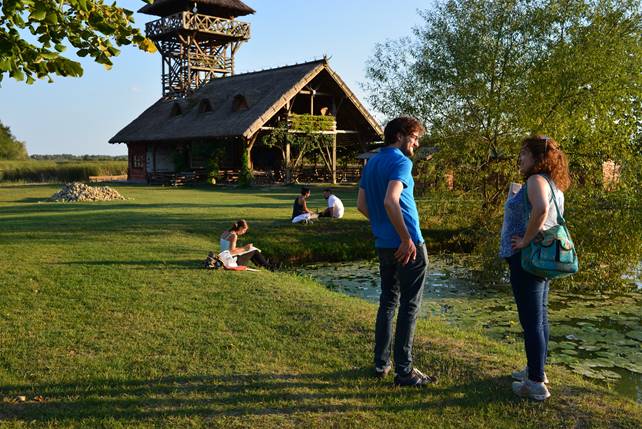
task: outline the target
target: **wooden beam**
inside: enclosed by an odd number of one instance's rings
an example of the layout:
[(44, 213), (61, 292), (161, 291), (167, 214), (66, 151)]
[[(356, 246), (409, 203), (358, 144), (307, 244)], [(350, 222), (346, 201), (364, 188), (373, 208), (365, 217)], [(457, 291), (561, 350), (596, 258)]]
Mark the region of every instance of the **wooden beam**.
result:
[[(344, 134), (353, 134), (357, 135), (361, 132), (353, 130), (347, 130), (325, 131), (313, 131), (307, 132), (309, 131), (292, 130), (288, 130), (288, 133), (293, 134), (321, 134), (325, 135)], [(276, 127), (270, 127), (266, 126), (259, 129), (262, 131), (271, 131), (277, 129)]]
[(336, 158), (337, 150), (336, 152), (337, 146), (337, 142), (336, 133), (333, 137), (332, 142), (332, 184), (336, 184), (337, 182), (336, 178), (337, 162), (337, 156)]
[(315, 91), (315, 92), (308, 90), (302, 90), (298, 92), (300, 93), (298, 94), (305, 95), (312, 95), (314, 92), (314, 95), (319, 96), (326, 96), (333, 97), (334, 95), (330, 93)]

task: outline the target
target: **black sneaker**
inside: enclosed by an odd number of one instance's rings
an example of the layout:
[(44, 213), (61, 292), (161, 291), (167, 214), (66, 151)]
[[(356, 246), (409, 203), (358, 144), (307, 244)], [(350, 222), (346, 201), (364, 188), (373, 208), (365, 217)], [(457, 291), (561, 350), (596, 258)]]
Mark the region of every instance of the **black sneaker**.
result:
[(423, 387), (435, 381), (435, 378), (432, 376), (426, 375), (421, 372), (414, 367), (408, 375), (402, 376), (398, 374), (395, 376), (394, 383), (396, 386), (405, 387)]
[(391, 367), (392, 366), (388, 365), (384, 367), (378, 367), (378, 366), (374, 368), (374, 376), (378, 378), (384, 378), (389, 374), (391, 370)]

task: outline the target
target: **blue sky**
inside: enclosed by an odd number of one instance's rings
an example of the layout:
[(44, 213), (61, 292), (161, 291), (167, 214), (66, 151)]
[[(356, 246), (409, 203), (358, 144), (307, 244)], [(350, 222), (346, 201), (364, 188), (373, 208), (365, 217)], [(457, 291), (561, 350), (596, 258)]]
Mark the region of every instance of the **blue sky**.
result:
[[(120, 55), (114, 59), (114, 68), (109, 71), (91, 61), (81, 60), (86, 74), (81, 78), (54, 77), (54, 84), (39, 80), (32, 86), (17, 82), (5, 76), (0, 89), (0, 121), (10, 127), (15, 136), (26, 143), (29, 154), (49, 154), (58, 153), (123, 155), (127, 153), (125, 145), (110, 145), (106, 141), (159, 98), (161, 94), (160, 77), (161, 63), (160, 54), (148, 54), (131, 47), (124, 47)], [(331, 57), (330, 64), (364, 103), (365, 98), (359, 84), (365, 81), (365, 61), (371, 56), (376, 43), (409, 35), (414, 27), (422, 22), (416, 10), (430, 8), (434, 0), (326, 0), (322, 2), (307, 0), (243, 0), (256, 10), (256, 14), (240, 18), (252, 24), (252, 39), (241, 47), (237, 54), (236, 72), (240, 73), (308, 61), (326, 55)], [(137, 11), (145, 3), (137, 0), (118, 0), (117, 5)], [(155, 18), (147, 15), (135, 14), (136, 26), (143, 28), (144, 23)]]

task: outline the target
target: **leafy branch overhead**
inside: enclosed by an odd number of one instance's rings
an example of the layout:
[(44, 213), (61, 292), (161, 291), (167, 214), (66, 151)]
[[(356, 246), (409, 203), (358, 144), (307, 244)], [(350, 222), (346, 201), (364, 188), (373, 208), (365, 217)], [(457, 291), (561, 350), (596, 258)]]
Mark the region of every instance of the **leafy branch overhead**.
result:
[(530, 133), (542, 133), (554, 137), (569, 155), (573, 172), (581, 182), (599, 182), (602, 173), (601, 162), (610, 158), (622, 165), (630, 165), (639, 155), (642, 133), (642, 6), (638, 0), (441, 0), (428, 10), (421, 12), (422, 22), (409, 37), (378, 44), (367, 66), (369, 100), (374, 107), (388, 117), (404, 114), (416, 115), (428, 125), (430, 142), (441, 149), (435, 157), (455, 172), (459, 183), (481, 191), (485, 201), (500, 202), (506, 184), (516, 179), (514, 166), (521, 138)]
[(83, 70), (80, 63), (63, 54), (69, 46), (73, 47), (78, 57), (90, 57), (108, 69), (112, 66), (111, 58), (119, 54), (119, 46), (134, 44), (144, 51), (155, 52), (154, 44), (142, 34), (139, 29), (133, 27), (133, 12), (113, 4), (107, 5), (101, 0), (5, 0), (0, 3), (2, 10), (0, 17), (0, 82), (7, 73), (11, 78), (31, 84), (38, 78), (52, 80), (52, 75), (78, 77), (82, 76)]

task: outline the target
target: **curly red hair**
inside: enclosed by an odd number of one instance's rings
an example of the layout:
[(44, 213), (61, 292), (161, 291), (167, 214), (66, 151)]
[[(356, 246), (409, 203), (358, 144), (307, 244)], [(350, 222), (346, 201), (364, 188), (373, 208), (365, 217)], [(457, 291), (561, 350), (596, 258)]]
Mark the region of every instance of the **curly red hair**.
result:
[(526, 179), (535, 174), (546, 174), (553, 180), (557, 188), (565, 192), (569, 187), (571, 182), (567, 158), (563, 151), (559, 148), (559, 144), (553, 139), (546, 136), (536, 135), (527, 138), (522, 141), (522, 150), (526, 149), (530, 152), (535, 161), (533, 166), (524, 175)]

